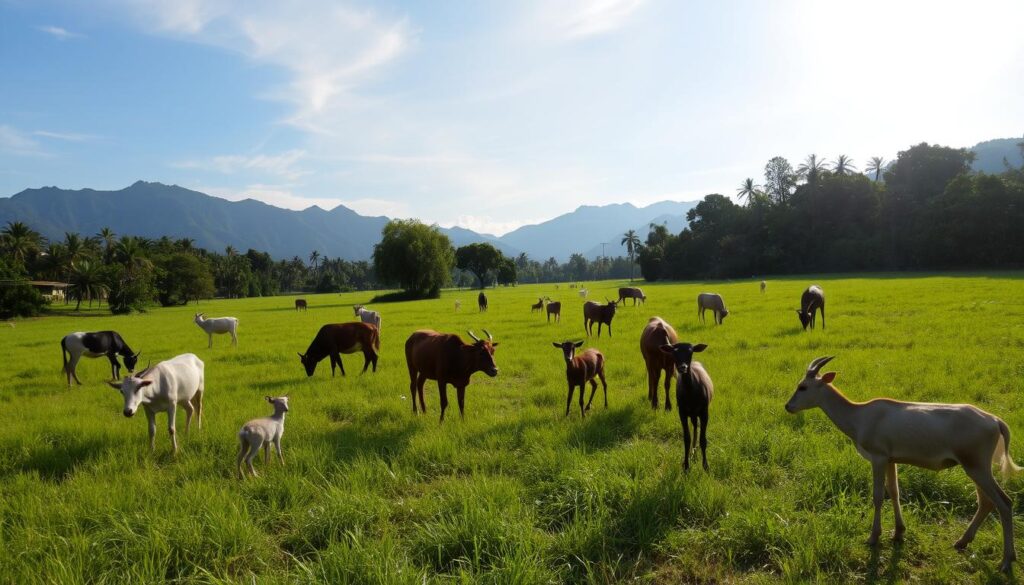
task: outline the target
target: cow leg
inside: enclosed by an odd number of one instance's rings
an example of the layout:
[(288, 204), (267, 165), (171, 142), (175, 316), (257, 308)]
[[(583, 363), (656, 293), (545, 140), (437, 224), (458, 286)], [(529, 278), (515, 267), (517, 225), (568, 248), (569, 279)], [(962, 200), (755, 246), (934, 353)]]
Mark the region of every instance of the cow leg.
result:
[(897, 468), (895, 463), (890, 463), (886, 470), (886, 488), (892, 502), (894, 514), (895, 531), (893, 537), (894, 541), (901, 541), (905, 530), (905, 526), (902, 515), (899, 496), (898, 475)]
[(976, 467), (965, 467), (966, 472), (976, 485), (988, 498), (995, 507), (998, 513), (1003, 533), (1003, 557), (1000, 566), (1000, 571), (1007, 572), (1011, 570), (1012, 564), (1015, 559), (1012, 507), (1012, 502), (994, 479), (990, 466), (986, 463)]
[(236, 347), (237, 347), (237, 334), (235, 329), (233, 329), (229, 332), (231, 333), (232, 341), (232, 345)]
[(178, 446), (176, 436), (176, 405), (172, 404), (167, 410), (168, 422), (168, 430), (172, 444), (172, 453), (176, 455), (178, 450)]
[(684, 471), (688, 471), (689, 467), (689, 460), (691, 444), (691, 440), (690, 431), (687, 419), (682, 408), (679, 408), (679, 414), (684, 436), (684, 462), (683, 460)]
[(265, 467), (269, 466), (269, 461), (271, 441), (265, 441), (263, 445), (264, 463)]
[(69, 361), (68, 366), (68, 385), (71, 386), (71, 378), (73, 377), (75, 381), (78, 385), (83, 385), (77, 375), (77, 366), (81, 358), (81, 355), (72, 355)]
[(648, 398), (652, 408), (657, 409), (658, 405), (658, 392), (657, 388), (659, 383), (661, 370), (648, 364), (647, 371), (648, 369)]
[(446, 383), (440, 382), (439, 383), (440, 413), (440, 418), (439, 422), (443, 422), (445, 413), (448, 403)]
[(340, 370), (342, 376), (346, 376), (346, 374), (343, 363), (342, 358), (340, 353), (336, 354), (337, 363)]
[(337, 362), (335, 356), (332, 352), (329, 356), (332, 374), (332, 378), (335, 377), (336, 373)]
[(202, 383), (194, 396), (193, 395), (192, 402), (196, 411), (197, 428), (201, 428), (201, 426), (203, 407), (202, 401), (204, 390)]
[(410, 396), (412, 404), (413, 413), (416, 414), (417, 412), (417, 382), (418, 376), (415, 371), (410, 371)]
[(249, 444), (245, 438), (240, 438), (240, 450), (236, 460), (236, 466), (235, 470), (238, 474), (240, 479), (244, 479), (245, 475), (244, 471), (242, 467), (242, 462), (248, 452)]
[(609, 331), (609, 337), (612, 337), (612, 323), (610, 322), (608, 323)]
[[(592, 390), (586, 406), (585, 410), (589, 411), (594, 397), (596, 393), (597, 387), (597, 381), (595, 378), (591, 378), (590, 383), (592, 387)], [(581, 407), (582, 405), (582, 390), (584, 389), (581, 385)]]
[(119, 380), (119, 373), (120, 365), (117, 360), (116, 355), (112, 353), (108, 353), (106, 356), (110, 363), (111, 368), (112, 380)]
[(263, 437), (256, 437), (256, 442), (250, 444), (248, 453), (246, 457), (246, 463), (250, 472), (253, 477), (258, 477), (258, 474), (254, 468), (252, 463), (259, 451), (264, 441)]
[(709, 468), (706, 453), (707, 442), (706, 435), (706, 431), (708, 420), (708, 414), (706, 411), (700, 418), (700, 444), (702, 455), (703, 469), (708, 472)]
[(565, 417), (569, 417), (572, 399), (575, 387), (572, 383), (568, 383), (568, 391), (566, 405), (565, 413)]
[(279, 434), (274, 440), (274, 444), (275, 448), (280, 464), (283, 466), (285, 463), (283, 456), (281, 445), (281, 437)]
[(977, 531), (981, 524), (994, 509), (994, 505), (981, 489), (982, 488), (976, 486), (978, 507), (976, 513), (962, 537), (954, 544), (954, 548), (958, 550), (964, 550), (974, 539)]
[(184, 408), (186, 415), (186, 433), (188, 434), (190, 430), (191, 421), (194, 413), (194, 407), (190, 401), (186, 401), (182, 403), (183, 410)]
[(460, 412), (460, 418), (464, 418), (464, 412), (465, 390), (465, 386), (457, 386), (456, 388), (458, 405)]
[(148, 433), (151, 452), (155, 452), (156, 417), (156, 413), (148, 408), (144, 408), (148, 424)]
[(607, 393), (607, 384), (604, 371), (603, 370), (598, 373), (598, 375), (601, 381), (603, 387), (604, 399), (604, 404), (606, 409), (608, 408)]
[(418, 382), (418, 393), (420, 404), (420, 408), (421, 412), (425, 413), (426, 411), (425, 407), (424, 392), (424, 388), (427, 377), (425, 373), (421, 373)]
[(670, 396), (670, 392), (672, 380), (672, 368), (671, 366), (665, 369), (665, 380), (664, 384), (665, 396), (665, 412), (671, 411), (672, 407)]
[(881, 534), (881, 509), (884, 497), (886, 468), (888, 467), (888, 461), (880, 459), (872, 461), (873, 481), (873, 493), (872, 491), (874, 512), (872, 526), (867, 544), (872, 546), (876, 545)]
[(822, 317), (823, 331), (825, 328), (825, 309), (823, 304), (820, 308), (820, 312)]

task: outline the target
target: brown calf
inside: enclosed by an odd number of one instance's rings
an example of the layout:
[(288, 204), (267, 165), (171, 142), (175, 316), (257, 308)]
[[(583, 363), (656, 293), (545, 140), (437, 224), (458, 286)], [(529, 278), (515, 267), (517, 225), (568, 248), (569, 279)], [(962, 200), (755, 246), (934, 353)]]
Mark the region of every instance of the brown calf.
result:
[(541, 310), (541, 312), (544, 308), (544, 300), (543, 298), (539, 298), (537, 303), (531, 305), (531, 313), (536, 312), (534, 311)]
[[(576, 342), (566, 341), (562, 343), (552, 342), (553, 346), (562, 350), (566, 365), (566, 376), (568, 384), (568, 392), (565, 417), (568, 417), (574, 389), (579, 386), (579, 404), (581, 412), (581, 417), (585, 417), (585, 412), (590, 409), (597, 387), (595, 377), (600, 379), (603, 387), (604, 394), (605, 408), (608, 408), (607, 393), (607, 386), (604, 367), (605, 359), (602, 353), (595, 349), (587, 349), (579, 355), (575, 355), (576, 349), (582, 346), (583, 341)], [(593, 388), (590, 397), (584, 408), (585, 385), (589, 382)]]
[(365, 358), (363, 374), (372, 363), (374, 373), (377, 366), (380, 343), (379, 333), (376, 327), (370, 324), (352, 322), (352, 323), (329, 324), (321, 327), (316, 336), (305, 353), (298, 354), (308, 376), (312, 376), (318, 363), (325, 357), (330, 357), (333, 378), (336, 367), (340, 368), (342, 376), (346, 375), (340, 354), (350, 354), (361, 350)]
[(465, 389), (473, 372), (482, 371), (491, 377), (497, 376), (498, 370), (494, 358), (494, 351), (499, 344), (493, 341), (490, 333), (484, 330), (488, 340), (480, 340), (469, 330), (468, 335), (476, 342), (468, 345), (456, 334), (445, 334), (430, 330), (420, 330), (411, 334), (405, 345), (405, 352), (410, 378), (410, 387), (414, 414), (418, 411), (416, 401), (418, 395), (420, 411), (426, 413), (423, 388), (427, 379), (438, 381), (440, 400), (440, 422), (443, 422), (448, 402), (446, 385), (451, 384), (456, 388), (460, 417), (464, 415)]
[(583, 305), (584, 313), (584, 327), (588, 336), (592, 334), (592, 326), (594, 322), (598, 322), (598, 335), (600, 338), (601, 329), (602, 325), (607, 325), (609, 330), (609, 336), (612, 336), (612, 330), (611, 323), (616, 311), (616, 301), (611, 301), (606, 298), (607, 304), (603, 305), (593, 301), (588, 301)]
[(301, 310), (306, 311), (307, 309), (307, 301), (304, 299), (297, 299), (294, 301), (295, 311)]
[(556, 322), (560, 322), (560, 315), (561, 303), (557, 301), (553, 302), (549, 302), (546, 308), (547, 318), (548, 323), (550, 323), (552, 315), (554, 315)]
[(665, 345), (673, 345), (678, 342), (678, 336), (672, 327), (660, 317), (651, 317), (642, 332), (640, 339), (640, 349), (646, 364), (648, 379), (648, 397), (654, 410), (658, 408), (658, 386), (662, 372), (664, 371), (665, 411), (671, 410), (670, 390), (675, 366), (672, 356), (662, 351), (661, 347)]

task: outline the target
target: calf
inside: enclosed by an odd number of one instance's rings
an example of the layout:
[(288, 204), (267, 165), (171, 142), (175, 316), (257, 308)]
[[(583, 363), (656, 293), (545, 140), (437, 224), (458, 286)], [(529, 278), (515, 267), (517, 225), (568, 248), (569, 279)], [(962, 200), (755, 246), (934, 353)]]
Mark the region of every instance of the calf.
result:
[(708, 420), (709, 406), (713, 396), (713, 384), (708, 374), (701, 363), (692, 361), (693, 353), (704, 351), (708, 347), (704, 344), (677, 343), (670, 345), (666, 344), (661, 347), (662, 351), (672, 356), (677, 371), (676, 392), (677, 406), (684, 436), (684, 471), (688, 471), (691, 451), (691, 439), (688, 421), (692, 424), (694, 451), (697, 443), (699, 421), (699, 438), (704, 470), (709, 470), (706, 454), (706, 431)]
[(815, 326), (815, 312), (820, 310), (823, 330), (825, 327), (825, 299), (823, 291), (819, 285), (811, 285), (801, 294), (801, 308), (796, 312), (805, 331), (809, 325), (812, 330)]
[(321, 327), (305, 353), (298, 354), (308, 377), (313, 376), (318, 363), (326, 357), (330, 357), (333, 378), (337, 368), (340, 368), (342, 376), (346, 375), (340, 354), (349, 354), (362, 351), (364, 358), (363, 374), (372, 363), (374, 373), (376, 370), (380, 345), (379, 332), (374, 325), (358, 322), (350, 323), (328, 324)]
[(760, 283), (760, 291), (762, 295), (766, 292), (766, 288), (767, 284), (763, 279)]
[(665, 410), (670, 411), (672, 407), (670, 396), (670, 391), (675, 365), (671, 355), (665, 353), (661, 348), (666, 345), (672, 345), (678, 342), (678, 336), (674, 329), (660, 317), (652, 317), (642, 332), (640, 338), (640, 349), (646, 365), (648, 380), (648, 397), (653, 409), (658, 409), (658, 386), (663, 371), (664, 375)]
[(194, 322), (208, 334), (208, 348), (212, 348), (212, 340), (214, 334), (221, 334), (230, 333), (232, 340), (232, 345), (237, 347), (237, 329), (239, 320), (234, 317), (206, 318), (203, 313), (197, 313), (194, 317)]
[(430, 330), (419, 330), (410, 335), (404, 347), (410, 378), (413, 412), (417, 412), (416, 400), (418, 395), (420, 411), (426, 413), (423, 388), (427, 379), (438, 381), (440, 404), (440, 422), (443, 422), (448, 402), (446, 385), (451, 384), (456, 388), (460, 417), (464, 416), (465, 389), (473, 372), (482, 371), (491, 377), (497, 376), (498, 370), (494, 358), (495, 348), (499, 345), (485, 329), (487, 340), (482, 340), (475, 336), (472, 331), (467, 332), (475, 343), (467, 345), (457, 334), (445, 334)]
[(630, 298), (634, 300), (634, 306), (637, 304), (638, 300), (644, 304), (646, 300), (646, 296), (639, 287), (623, 287), (618, 289), (619, 295), (619, 302), (623, 304), (625, 299)]
[(539, 311), (537, 310), (543, 311), (544, 307), (544, 300), (543, 298), (539, 298), (537, 303), (535, 304), (531, 304), (531, 314), (536, 311)]
[[(582, 346), (583, 341), (576, 342), (566, 341), (561, 343), (553, 342), (554, 347), (562, 350), (566, 365), (566, 376), (568, 384), (568, 392), (565, 417), (568, 417), (574, 389), (579, 386), (579, 404), (581, 412), (581, 417), (585, 417), (585, 412), (590, 409), (597, 387), (597, 382), (594, 378), (600, 378), (604, 393), (605, 408), (608, 408), (607, 395), (607, 386), (604, 367), (605, 359), (602, 353), (595, 349), (588, 349), (579, 355), (575, 355), (576, 349)], [(584, 408), (585, 385), (589, 382), (593, 388), (590, 397)]]
[(548, 303), (546, 308), (547, 320), (549, 324), (553, 315), (556, 321), (560, 323), (560, 315), (561, 303), (558, 301)]
[(379, 335), (381, 328), (381, 316), (379, 312), (365, 309), (362, 305), (355, 305), (353, 306), (355, 316), (359, 318), (362, 323), (373, 324), (377, 329)]
[(304, 299), (296, 299), (294, 302), (295, 310), (298, 311), (300, 310), (307, 311), (308, 306), (307, 305), (307, 301)]
[(71, 333), (63, 337), (61, 341), (63, 367), (69, 387), (73, 378), (78, 385), (82, 385), (76, 373), (77, 365), (82, 356), (92, 358), (106, 356), (111, 363), (112, 380), (117, 380), (120, 376), (121, 366), (117, 358), (118, 354), (123, 357), (125, 367), (129, 373), (133, 373), (141, 352), (133, 352), (117, 331), (101, 331), (97, 332), (79, 332)]
[(488, 310), (488, 301), (487, 297), (482, 290), (478, 295), (478, 310), (482, 312)]
[(265, 396), (265, 399), (273, 406), (274, 411), (271, 416), (252, 420), (245, 424), (238, 434), (240, 442), (240, 450), (236, 462), (236, 467), (240, 477), (244, 478), (245, 474), (241, 464), (244, 459), (249, 470), (253, 477), (259, 477), (251, 463), (262, 446), (264, 450), (264, 465), (269, 465), (269, 447), (273, 444), (281, 465), (285, 465), (281, 447), (281, 439), (283, 435), (285, 414), (289, 411), (288, 395), (278, 397)]
[(580, 298), (586, 299), (588, 295), (588, 290), (584, 288), (580, 288), (578, 292)]
[(593, 301), (588, 301), (583, 305), (584, 313), (584, 327), (588, 336), (592, 334), (592, 326), (594, 322), (598, 322), (598, 336), (600, 336), (602, 325), (607, 325), (609, 330), (609, 336), (612, 336), (612, 328), (611, 323), (616, 311), (616, 301), (611, 301), (606, 298), (607, 304), (603, 305)]
[(167, 412), (168, 420), (168, 429), (174, 453), (178, 451), (175, 423), (177, 406), (181, 405), (186, 413), (186, 432), (188, 432), (193, 414), (196, 414), (197, 426), (201, 427), (202, 409), (202, 400), (204, 392), (204, 364), (195, 354), (187, 353), (161, 362), (143, 371), (137, 376), (128, 376), (119, 382), (107, 382), (110, 386), (120, 391), (124, 399), (124, 417), (133, 417), (141, 404), (147, 416), (151, 451), (155, 450), (156, 413)]
[(717, 324), (722, 324), (723, 320), (729, 313), (725, 306), (724, 301), (720, 295), (713, 293), (702, 293), (697, 296), (698, 316), (701, 323), (705, 323), (705, 319), (704, 315), (705, 311), (709, 309), (713, 311), (714, 319)]

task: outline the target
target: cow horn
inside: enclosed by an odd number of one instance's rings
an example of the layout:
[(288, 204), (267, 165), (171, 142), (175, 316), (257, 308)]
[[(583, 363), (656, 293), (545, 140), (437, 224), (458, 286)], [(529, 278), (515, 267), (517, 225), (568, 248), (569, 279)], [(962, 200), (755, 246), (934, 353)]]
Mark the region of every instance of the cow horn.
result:
[(818, 373), (823, 366), (835, 358), (837, 356), (823, 356), (818, 358), (817, 358), (808, 366), (807, 373), (815, 375)]
[(493, 341), (493, 338), (489, 331), (485, 329), (483, 329), (483, 331), (486, 335), (488, 339), (488, 341)]
[(148, 374), (151, 366), (151, 360), (149, 360), (145, 369), (136, 376), (140, 378), (145, 375)]
[(467, 330), (467, 334), (475, 341), (479, 342), (480, 340), (471, 330)]

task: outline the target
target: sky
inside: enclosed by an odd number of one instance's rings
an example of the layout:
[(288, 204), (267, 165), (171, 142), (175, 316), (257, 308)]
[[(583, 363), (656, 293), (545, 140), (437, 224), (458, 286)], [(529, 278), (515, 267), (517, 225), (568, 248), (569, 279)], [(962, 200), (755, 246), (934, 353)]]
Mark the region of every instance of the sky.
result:
[(0, 197), (34, 187), (121, 189), (140, 179), (176, 184), (233, 200), (252, 198), (291, 209), (345, 205), (363, 214), (404, 217), (498, 234), (588, 205), (694, 200), (713, 192), (734, 196), (744, 177), (762, 178), (765, 161), (779, 154), (797, 164), (812, 152), (829, 161), (844, 153), (862, 168), (870, 156), (892, 157), (921, 141), (957, 147), (1024, 134), (1024, 3), (1019, 0), (834, 2), (823, 0), (692, 2), (677, 0), (565, 0), (372, 2), (263, 0), (0, 0)]

